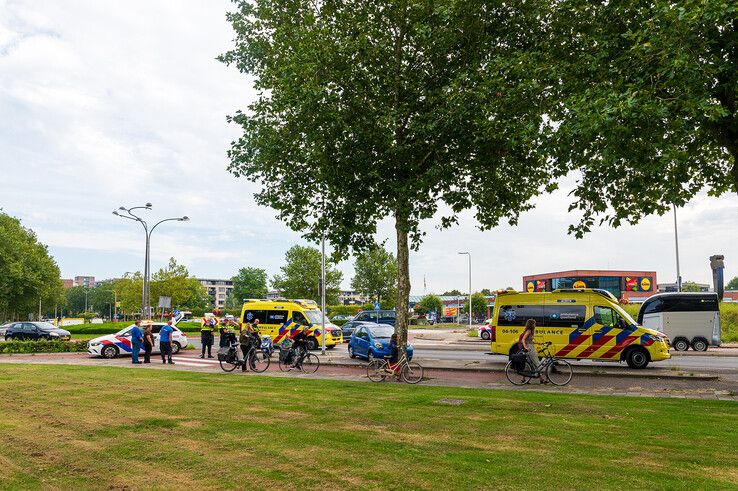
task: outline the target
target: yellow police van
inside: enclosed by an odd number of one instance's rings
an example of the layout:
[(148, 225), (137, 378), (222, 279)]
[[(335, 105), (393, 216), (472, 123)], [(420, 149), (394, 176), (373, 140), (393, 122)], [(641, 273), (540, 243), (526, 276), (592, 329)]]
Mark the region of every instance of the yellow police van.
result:
[(509, 355), (518, 350), (518, 341), (527, 319), (534, 319), (537, 325), (534, 338), (536, 342), (552, 342), (551, 353), (560, 358), (601, 360), (608, 361), (624, 361), (632, 368), (645, 368), (650, 362), (669, 359), (669, 341), (665, 334), (638, 325), (620, 306), (614, 295), (603, 289), (559, 289), (551, 292), (523, 293), (504, 291), (497, 294), (490, 327), (491, 349), (493, 353)]
[[(322, 345), (321, 326), (322, 315), (317, 303), (311, 300), (298, 300), (278, 299), (274, 300), (248, 299), (244, 301), (240, 320), (242, 324), (249, 323), (253, 324), (255, 320), (259, 320), (258, 328), (261, 334), (270, 336), (275, 346), (287, 337), (293, 336), (302, 329), (308, 337), (307, 344), (309, 349), (317, 349)], [(326, 348), (331, 349), (342, 342), (342, 332), (339, 327), (329, 322), (326, 315), (326, 337), (325, 342)]]

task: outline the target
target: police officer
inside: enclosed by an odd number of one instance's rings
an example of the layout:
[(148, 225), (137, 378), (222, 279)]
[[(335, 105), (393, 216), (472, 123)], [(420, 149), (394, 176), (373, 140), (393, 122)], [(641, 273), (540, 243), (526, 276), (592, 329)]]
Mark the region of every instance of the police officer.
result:
[(213, 323), (211, 323), (211, 319), (204, 317), (202, 318), (201, 335), (202, 352), (199, 358), (204, 358), (205, 356), (206, 346), (207, 348), (208, 358), (213, 358), (211, 351), (212, 346), (214, 342), (214, 333), (215, 327)]

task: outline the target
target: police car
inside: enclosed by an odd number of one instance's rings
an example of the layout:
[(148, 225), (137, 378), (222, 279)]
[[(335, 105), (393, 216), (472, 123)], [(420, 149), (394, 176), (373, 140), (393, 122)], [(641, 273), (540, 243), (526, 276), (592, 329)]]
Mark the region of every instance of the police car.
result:
[[(134, 324), (132, 324), (114, 334), (106, 335), (95, 338), (88, 342), (88, 353), (93, 357), (114, 358), (121, 355), (126, 356), (130, 356), (132, 351), (131, 342), (131, 334)], [(173, 325), (172, 342), (172, 353), (176, 354), (183, 349), (189, 344), (186, 334)], [(144, 321), (141, 325), (141, 329), (147, 325), (151, 326), (154, 339), (154, 346), (151, 352), (156, 353), (160, 353), (159, 336), (160, 329), (167, 323), (155, 322), (148, 322)], [(143, 356), (143, 348), (141, 353)]]

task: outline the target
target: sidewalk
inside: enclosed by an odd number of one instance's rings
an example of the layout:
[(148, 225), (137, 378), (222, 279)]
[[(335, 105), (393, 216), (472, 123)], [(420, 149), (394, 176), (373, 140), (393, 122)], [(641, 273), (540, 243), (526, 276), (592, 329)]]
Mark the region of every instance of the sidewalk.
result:
[[(648, 397), (687, 398), (738, 401), (738, 384), (721, 380), (717, 377), (688, 377), (665, 374), (655, 376), (627, 375), (623, 372), (608, 374), (604, 372), (577, 370), (571, 382), (567, 387), (557, 387), (549, 385), (538, 385), (536, 381), (521, 387), (509, 384), (501, 366), (467, 367), (455, 367), (442, 363), (424, 363), (424, 379), (419, 386), (427, 385), (501, 390), (529, 390), (558, 393), (597, 395), (618, 395)], [(272, 358), (272, 363), (267, 373), (259, 374), (237, 370), (228, 374), (222, 371), (216, 359), (200, 359), (198, 353), (188, 349), (174, 357), (175, 365), (162, 364), (156, 356), (151, 365), (132, 365), (129, 358), (118, 358), (111, 360), (90, 357), (85, 353), (32, 354), (0, 355), (0, 363), (37, 364), (53, 364), (104, 367), (138, 370), (166, 370), (191, 371), (221, 376), (273, 376), (293, 379), (314, 378), (370, 383), (366, 377), (365, 362), (327, 355), (320, 356), (321, 366), (316, 374), (307, 374), (296, 372), (279, 372), (276, 356)], [(384, 384), (398, 384), (389, 380)]]

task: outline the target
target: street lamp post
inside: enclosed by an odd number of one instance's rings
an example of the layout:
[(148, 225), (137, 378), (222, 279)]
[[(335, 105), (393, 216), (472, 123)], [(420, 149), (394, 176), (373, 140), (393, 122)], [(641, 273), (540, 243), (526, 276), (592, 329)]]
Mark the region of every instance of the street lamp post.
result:
[(186, 216), (163, 219), (156, 223), (149, 229), (147, 222), (132, 211), (141, 209), (152, 210), (152, 203), (146, 203), (145, 206), (126, 208), (122, 206), (117, 210), (112, 212), (115, 216), (139, 222), (143, 227), (145, 234), (145, 260), (142, 293), (142, 303), (141, 312), (142, 318), (149, 316), (151, 311), (150, 304), (150, 239), (151, 235), (157, 226), (168, 221), (189, 221), (189, 217)]
[(682, 282), (680, 272), (680, 261), (679, 252), (678, 235), (677, 220), (676, 205), (673, 204), (674, 226), (675, 243), (676, 261), (676, 268), (677, 278), (676, 282), (677, 286), (677, 292), (682, 292)]
[(468, 255), (469, 275), (469, 310), (468, 314), (469, 318), (469, 328), (471, 331), (472, 325), (472, 271), (471, 256), (470, 252), (460, 252), (457, 254), (464, 255)]

